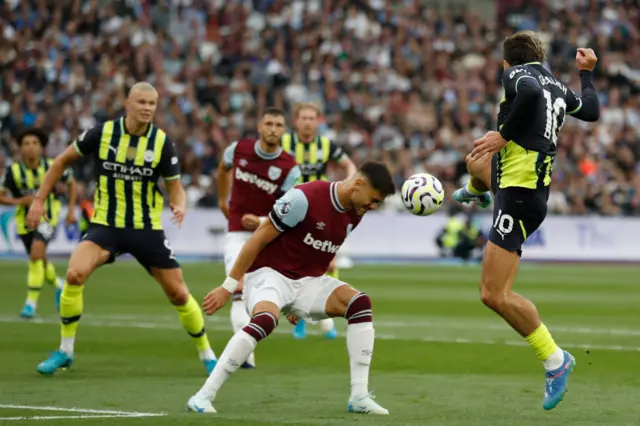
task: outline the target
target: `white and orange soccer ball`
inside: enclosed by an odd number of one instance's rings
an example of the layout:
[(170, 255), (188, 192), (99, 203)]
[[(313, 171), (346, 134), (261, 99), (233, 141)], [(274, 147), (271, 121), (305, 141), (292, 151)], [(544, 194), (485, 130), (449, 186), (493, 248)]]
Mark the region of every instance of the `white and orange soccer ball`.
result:
[(401, 189), (401, 193), (402, 201), (406, 209), (413, 214), (419, 216), (427, 216), (436, 212), (443, 203), (445, 192), (441, 183), (437, 178), (430, 174), (426, 173), (420, 173), (410, 176), (404, 183)]

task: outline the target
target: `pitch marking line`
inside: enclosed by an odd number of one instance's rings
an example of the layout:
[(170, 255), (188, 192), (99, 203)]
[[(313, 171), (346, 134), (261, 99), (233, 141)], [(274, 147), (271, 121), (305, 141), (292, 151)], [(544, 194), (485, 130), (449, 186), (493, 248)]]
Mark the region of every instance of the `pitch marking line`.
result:
[(108, 410), (87, 409), (77, 408), (68, 408), (49, 406), (37, 406), (10, 404), (0, 404), (0, 408), (44, 411), (78, 413), (83, 413), (85, 414), (63, 416), (59, 415), (51, 416), (27, 416), (5, 417), (0, 417), (0, 421), (40, 420), (71, 419), (117, 418), (133, 418), (166, 416), (166, 413), (155, 413), (135, 412)]

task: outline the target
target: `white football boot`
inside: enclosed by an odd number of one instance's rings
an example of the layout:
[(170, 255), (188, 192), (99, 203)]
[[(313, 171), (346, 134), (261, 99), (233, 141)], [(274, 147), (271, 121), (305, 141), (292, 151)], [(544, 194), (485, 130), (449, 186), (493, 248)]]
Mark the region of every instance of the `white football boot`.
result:
[(215, 413), (217, 412), (208, 399), (204, 398), (200, 398), (195, 395), (188, 400), (186, 408), (189, 411), (200, 413)]
[(373, 395), (370, 393), (360, 396), (361, 397), (350, 398), (348, 404), (348, 411), (350, 412), (366, 414), (384, 415), (388, 415), (389, 411), (378, 404), (373, 400)]

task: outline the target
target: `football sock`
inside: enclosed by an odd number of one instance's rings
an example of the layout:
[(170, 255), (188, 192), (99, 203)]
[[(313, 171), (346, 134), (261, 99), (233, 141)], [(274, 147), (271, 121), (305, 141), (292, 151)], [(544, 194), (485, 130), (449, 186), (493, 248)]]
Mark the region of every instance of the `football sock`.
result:
[(26, 304), (30, 305), (34, 308), (36, 307), (44, 281), (45, 276), (44, 265), (44, 260), (41, 259), (37, 260), (29, 260), (28, 279), (28, 290)]
[(57, 275), (55, 267), (53, 263), (52, 262), (48, 262), (46, 263), (45, 272), (45, 280), (46, 280), (48, 284), (56, 286), (57, 282)]
[(255, 349), (259, 341), (267, 337), (277, 327), (278, 319), (272, 314), (268, 312), (262, 312), (253, 316), (249, 324), (239, 331), (230, 339), (213, 371), (203, 386), (198, 392), (196, 396), (200, 398), (206, 398), (212, 401), (214, 400), (218, 391), (225, 381), (244, 363), (247, 358)]
[(472, 183), (472, 179), (469, 179), (466, 185), (466, 190), (471, 194), (477, 196), (483, 195), (486, 191), (482, 191), (478, 189), (475, 188)]
[(84, 286), (70, 285), (65, 281), (62, 292), (60, 303), (61, 327), (61, 343), (60, 350), (68, 354), (73, 354), (75, 338), (77, 327), (83, 311), (83, 290)]
[(187, 332), (195, 341), (199, 356), (201, 360), (211, 360), (216, 359), (215, 354), (212, 350), (205, 330), (203, 315), (199, 305), (192, 295), (189, 295), (189, 299), (185, 305), (175, 307), (178, 313), (180, 321)]
[(230, 311), (230, 318), (234, 334), (250, 323), (251, 318), (247, 313), (245, 307), (244, 301), (240, 300), (233, 300)]
[(348, 322), (347, 331), (347, 347), (350, 360), (351, 382), (351, 398), (358, 397), (368, 394), (368, 380), (371, 361), (374, 345), (375, 333), (372, 322), (371, 299), (364, 293), (358, 293), (349, 303), (345, 316)]
[(329, 319), (324, 319), (320, 321), (320, 323), (322, 331), (326, 333), (327, 332), (331, 331), (334, 327), (335, 326), (334, 321), (332, 318), (327, 318)]
[(563, 351), (558, 347), (545, 325), (542, 322), (539, 327), (527, 337), (525, 339), (534, 350), (538, 358), (543, 362), (545, 369), (552, 370), (559, 368), (562, 364), (564, 359)]

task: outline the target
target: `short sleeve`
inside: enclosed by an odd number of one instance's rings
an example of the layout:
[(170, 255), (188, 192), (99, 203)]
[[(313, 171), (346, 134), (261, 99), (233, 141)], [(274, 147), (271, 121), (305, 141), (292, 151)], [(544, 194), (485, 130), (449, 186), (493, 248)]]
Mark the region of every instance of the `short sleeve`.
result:
[(330, 144), (330, 149), (329, 158), (333, 161), (337, 163), (341, 162), (345, 156), (346, 155), (343, 149), (337, 144), (333, 141), (331, 141)]
[(270, 220), (278, 231), (283, 232), (288, 230), (294, 227), (304, 220), (308, 209), (308, 201), (303, 191), (294, 187), (278, 199), (269, 215)]
[(166, 137), (158, 167), (159, 172), (165, 181), (179, 179), (180, 177), (180, 164), (175, 146), (169, 137)]
[(516, 96), (518, 89), (518, 84), (524, 79), (532, 79), (537, 82), (536, 78), (532, 75), (528, 69), (522, 66), (515, 66), (509, 68), (504, 71), (502, 81), (506, 99), (512, 99)]
[(99, 149), (103, 126), (103, 123), (82, 133), (73, 143), (74, 148), (80, 155), (85, 156), (91, 154)]
[(237, 141), (231, 144), (224, 150), (223, 155), (222, 161), (225, 168), (230, 169), (233, 167), (233, 163), (235, 151), (238, 143)]
[(567, 107), (566, 108), (567, 114), (574, 114), (578, 112), (582, 107), (582, 99), (577, 96), (573, 90), (569, 89), (568, 88), (566, 96), (566, 103)]
[(301, 175), (301, 171), (299, 167), (295, 165), (289, 172), (282, 185), (281, 184), (281, 189), (283, 192), (287, 192), (300, 182)]

